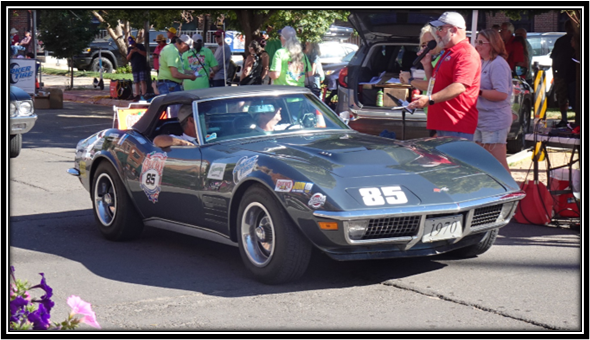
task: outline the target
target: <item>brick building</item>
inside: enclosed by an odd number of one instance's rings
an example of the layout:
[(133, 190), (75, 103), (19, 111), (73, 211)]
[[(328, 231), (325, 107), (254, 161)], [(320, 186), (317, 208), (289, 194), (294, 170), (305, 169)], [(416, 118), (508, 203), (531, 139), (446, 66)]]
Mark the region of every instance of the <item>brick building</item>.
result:
[(484, 13), (483, 24), (486, 26), (478, 25), (480, 29), (486, 28), (490, 28), (495, 24), (501, 25), (504, 22), (508, 21), (512, 22), (515, 28), (525, 28), (529, 32), (565, 32), (564, 25), (569, 18), (566, 14), (558, 10), (554, 10), (549, 12), (536, 15), (530, 15), (531, 12), (521, 15), (521, 20), (513, 21), (508, 18), (502, 13), (496, 13), (495, 15), (488, 13)]
[(9, 20), (10, 22), (9, 29), (14, 28), (18, 30), (18, 34), (21, 39), (24, 35), (24, 31), (32, 31), (33, 25), (33, 14), (32, 10), (9, 10)]

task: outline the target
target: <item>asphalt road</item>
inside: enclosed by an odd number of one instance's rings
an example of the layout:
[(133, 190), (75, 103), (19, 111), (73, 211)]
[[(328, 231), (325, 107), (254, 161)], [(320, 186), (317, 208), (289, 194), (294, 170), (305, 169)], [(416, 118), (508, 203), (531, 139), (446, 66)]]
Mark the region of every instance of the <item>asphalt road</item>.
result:
[[(346, 262), (336, 262), (319, 253), (314, 254), (309, 270), (300, 281), (282, 286), (267, 286), (252, 280), (242, 263), (237, 248), (147, 227), (141, 239), (132, 242), (116, 243), (103, 239), (95, 225), (90, 198), (77, 179), (65, 172), (73, 163), (76, 142), (110, 125), (112, 120), (110, 107), (64, 102), (64, 110), (37, 110), (39, 118), (34, 129), (23, 137), (23, 149), (19, 157), (10, 160), (9, 225), (9, 264), (15, 267), (17, 277), (37, 285), (42, 271), (53, 291), (52, 321), (63, 321), (69, 312), (66, 300), (71, 294), (91, 303), (103, 331), (285, 332), (290, 331), (371, 332), (492, 332), (499, 337), (506, 333), (534, 332), (532, 336), (547, 332), (555, 336), (582, 333), (582, 300), (581, 243), (580, 234), (572, 230), (512, 223), (502, 229), (495, 245), (486, 253), (476, 258), (459, 260), (446, 256), (410, 259)], [(91, 327), (82, 324), (79, 330), (92, 331)]]

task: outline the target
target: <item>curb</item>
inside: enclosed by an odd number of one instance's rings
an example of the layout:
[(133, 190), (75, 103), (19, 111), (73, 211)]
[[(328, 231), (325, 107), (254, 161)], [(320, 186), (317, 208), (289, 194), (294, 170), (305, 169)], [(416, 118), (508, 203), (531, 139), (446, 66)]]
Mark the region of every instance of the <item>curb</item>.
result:
[(532, 158), (532, 150), (528, 149), (525, 149), (513, 155), (509, 156), (506, 160), (508, 165), (512, 164), (513, 163), (517, 163), (527, 158)]
[(127, 100), (123, 100), (113, 99), (108, 96), (101, 95), (92, 97), (86, 96), (81, 96), (71, 92), (63, 92), (63, 100), (68, 101), (80, 103), (91, 104), (105, 106), (120, 106), (127, 107), (132, 101)]

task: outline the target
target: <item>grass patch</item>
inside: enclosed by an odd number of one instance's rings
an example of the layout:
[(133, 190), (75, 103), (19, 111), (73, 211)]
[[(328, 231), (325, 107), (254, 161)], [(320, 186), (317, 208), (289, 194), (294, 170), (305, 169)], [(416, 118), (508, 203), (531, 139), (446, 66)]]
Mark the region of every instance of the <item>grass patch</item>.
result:
[[(556, 119), (560, 120), (561, 118), (561, 113), (558, 108), (547, 108), (546, 113), (546, 119)], [(575, 112), (572, 110), (568, 110), (567, 115), (569, 121), (571, 121), (575, 120)]]
[[(103, 73), (103, 79), (122, 80), (133, 80), (132, 74), (116, 73)], [(42, 70), (42, 74), (51, 75), (70, 76), (70, 71), (68, 70), (48, 68), (44, 67)], [(81, 77), (100, 78), (100, 72), (84, 71), (74, 71), (74, 78)]]

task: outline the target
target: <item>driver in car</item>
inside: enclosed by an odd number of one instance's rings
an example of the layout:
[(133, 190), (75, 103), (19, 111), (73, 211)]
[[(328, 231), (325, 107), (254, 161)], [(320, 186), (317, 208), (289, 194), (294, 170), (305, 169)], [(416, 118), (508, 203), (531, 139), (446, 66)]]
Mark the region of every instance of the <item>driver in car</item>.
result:
[(187, 105), (185, 104), (179, 109), (177, 117), (183, 130), (183, 134), (179, 136), (177, 135), (159, 135), (154, 138), (154, 145), (161, 148), (166, 148), (172, 146), (192, 146), (197, 144), (196, 139), (196, 124), (194, 119), (191, 105)]

